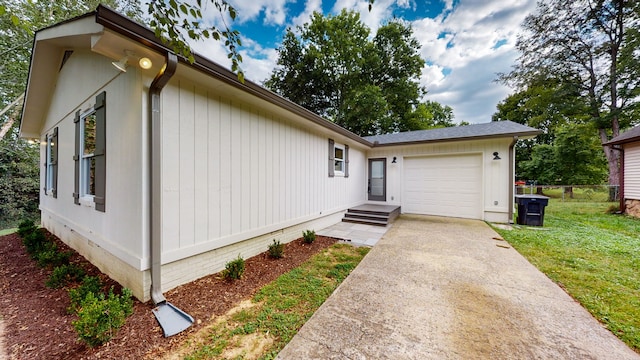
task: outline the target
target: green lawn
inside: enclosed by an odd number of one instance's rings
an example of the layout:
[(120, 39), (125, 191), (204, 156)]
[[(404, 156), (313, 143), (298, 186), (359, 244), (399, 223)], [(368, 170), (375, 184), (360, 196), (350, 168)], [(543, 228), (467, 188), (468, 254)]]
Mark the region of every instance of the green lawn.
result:
[(355, 247), (345, 244), (335, 244), (314, 256), (298, 267), (281, 276), (258, 291), (248, 304), (242, 304), (225, 317), (219, 317), (217, 322), (192, 337), (186, 342), (187, 348), (180, 350), (179, 356), (191, 360), (215, 358), (224, 359), (237, 359), (248, 358), (273, 359), (328, 297), (359, 263), (370, 249), (366, 247)]
[(513, 231), (496, 229), (507, 241), (533, 264), (562, 287), (616, 335), (636, 351), (640, 351), (640, 270), (640, 220), (621, 215), (605, 214), (611, 203), (562, 202), (552, 198), (545, 211), (544, 228), (537, 228), (516, 226)]
[(2, 236), (6, 235), (11, 234), (17, 231), (17, 228), (12, 228), (10, 229), (6, 229), (0, 230), (0, 236)]

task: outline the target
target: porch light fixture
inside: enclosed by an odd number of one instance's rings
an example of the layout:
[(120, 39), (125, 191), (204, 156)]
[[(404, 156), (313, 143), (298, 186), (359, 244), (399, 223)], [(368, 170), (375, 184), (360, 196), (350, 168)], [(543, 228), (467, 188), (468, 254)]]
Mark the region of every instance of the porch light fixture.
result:
[(150, 69), (152, 66), (153, 65), (151, 60), (150, 59), (146, 57), (142, 57), (139, 61), (139, 66), (143, 69)]
[(494, 156), (493, 160), (501, 160), (500, 156), (499, 158), (499, 153), (497, 152), (493, 152), (493, 156)]
[(391, 163), (395, 163), (393, 164), (397, 163), (397, 157), (394, 156)]
[(131, 52), (125, 50), (125, 54), (127, 54), (118, 61), (116, 61), (112, 62), (112, 65), (122, 72), (126, 72), (127, 64), (127, 62), (130, 56), (131, 56)]

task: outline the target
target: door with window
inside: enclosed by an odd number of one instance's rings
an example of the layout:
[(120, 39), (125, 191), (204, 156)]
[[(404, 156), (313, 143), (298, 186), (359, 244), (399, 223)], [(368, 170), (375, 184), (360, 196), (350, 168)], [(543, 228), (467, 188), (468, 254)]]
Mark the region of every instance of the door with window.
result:
[(386, 201), (386, 158), (379, 159), (368, 159), (368, 200), (373, 201)]

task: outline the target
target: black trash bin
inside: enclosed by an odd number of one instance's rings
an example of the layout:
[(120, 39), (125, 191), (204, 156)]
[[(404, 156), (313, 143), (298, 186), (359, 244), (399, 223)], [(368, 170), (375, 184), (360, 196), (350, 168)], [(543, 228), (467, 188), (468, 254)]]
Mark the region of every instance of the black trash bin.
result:
[(517, 224), (521, 225), (538, 226), (543, 226), (544, 218), (544, 212), (545, 208), (548, 204), (549, 197), (533, 194), (528, 195), (517, 195), (515, 196), (518, 207)]

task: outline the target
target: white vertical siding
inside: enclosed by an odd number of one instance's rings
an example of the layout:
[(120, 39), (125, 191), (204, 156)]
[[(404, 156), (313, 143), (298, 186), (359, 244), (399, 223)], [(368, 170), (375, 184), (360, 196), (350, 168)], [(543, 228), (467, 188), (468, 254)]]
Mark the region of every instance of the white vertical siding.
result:
[(640, 142), (624, 144), (624, 197), (627, 199), (633, 199), (640, 200)]
[(163, 262), (170, 262), (317, 218), (365, 201), (365, 155), (356, 144), (350, 144), (350, 178), (328, 178), (328, 138), (338, 138), (337, 134), (319, 134), (299, 126), (285, 113), (276, 114), (246, 102), (228, 98), (225, 94), (176, 76), (162, 93), (163, 160), (162, 165), (163, 180)]
[[(41, 191), (40, 204), (44, 224), (62, 223), (64, 230), (57, 233), (64, 242), (71, 243), (68, 234), (78, 234), (137, 269), (145, 268), (146, 248), (144, 238), (146, 234), (144, 208), (146, 199), (143, 181), (146, 162), (143, 157), (146, 135), (146, 125), (142, 118), (146, 110), (142, 94), (143, 79), (141, 73), (133, 69), (125, 73), (116, 70), (111, 64), (112, 60), (88, 51), (76, 50), (61, 69), (58, 75), (55, 92), (51, 96), (50, 103), (42, 130), (43, 137), (55, 127), (59, 127), (58, 195), (55, 199)], [(74, 172), (75, 132), (74, 115), (77, 110), (88, 110), (95, 102), (95, 96), (102, 91), (106, 91), (106, 129), (107, 137), (106, 160), (106, 212), (97, 212), (92, 204), (75, 205), (72, 195), (74, 191)]]

